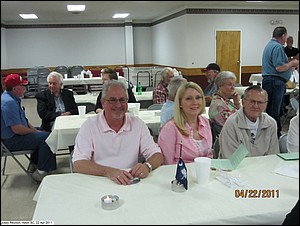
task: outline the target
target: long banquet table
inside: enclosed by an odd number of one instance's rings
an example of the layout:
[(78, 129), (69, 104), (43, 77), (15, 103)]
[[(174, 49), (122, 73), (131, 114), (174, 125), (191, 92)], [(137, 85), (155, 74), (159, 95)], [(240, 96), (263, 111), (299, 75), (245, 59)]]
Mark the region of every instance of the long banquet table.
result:
[[(90, 93), (83, 95), (74, 95), (75, 101), (77, 103), (91, 103), (96, 104), (97, 99), (99, 92), (93, 92), (95, 93)], [(152, 91), (144, 91), (146, 92), (142, 92), (141, 96), (134, 92), (135, 97), (137, 101), (150, 100), (152, 100)]]
[[(95, 116), (97, 114), (86, 114), (84, 118), (82, 118), (78, 115), (60, 116), (56, 118), (52, 131), (46, 140), (46, 142), (54, 154), (60, 149), (64, 149), (75, 144), (75, 140), (78, 132), (81, 126), (88, 117)], [(147, 125), (153, 132), (153, 135), (158, 135), (159, 131), (160, 123), (160, 110), (155, 110), (153, 111), (139, 111), (138, 117), (140, 117)]]
[[(217, 225), (280, 225), (293, 207), (299, 198), (299, 179), (274, 173), (273, 171), (282, 166), (290, 166), (299, 167), (299, 160), (291, 161), (286, 161), (275, 155), (252, 157), (245, 158), (234, 171), (224, 173), (227, 175), (245, 182), (247, 186), (232, 188), (225, 185), (216, 179), (217, 171), (211, 171), (209, 184), (202, 187), (196, 183), (194, 163), (187, 163), (188, 187), (187, 192), (173, 192), (169, 184), (175, 177), (176, 165), (161, 166), (155, 170), (146, 178), (137, 184), (125, 186), (119, 185), (105, 177), (94, 176), (75, 173), (51, 175), (45, 177), (39, 187), (34, 197), (37, 202), (33, 217), (35, 221), (51, 221), (55, 224), (104, 225), (141, 225), (145, 224), (150, 225), (181, 225), (194, 224)], [(101, 208), (101, 197), (109, 194), (120, 196), (120, 208), (113, 210), (105, 210)], [(237, 193), (237, 189), (246, 191), (251, 189), (257, 191), (262, 190), (275, 191), (275, 195), (268, 195), (265, 199), (261, 196), (252, 198), (248, 196), (243, 198)]]
[(137, 101), (150, 100), (154, 99), (153, 98), (153, 92), (151, 91), (143, 91), (141, 95), (137, 95), (139, 94), (136, 92), (134, 92), (134, 95)]
[(96, 85), (103, 84), (103, 81), (101, 77), (93, 77), (91, 78), (72, 78), (64, 79), (63, 81), (63, 85)]
[[(97, 115), (93, 113), (94, 114), (86, 114), (84, 118), (82, 118), (78, 115), (61, 116), (57, 117), (53, 126), (52, 131), (46, 140), (46, 142), (54, 154), (60, 149), (64, 149), (75, 144), (75, 140), (78, 132), (83, 122), (89, 117)], [(160, 114), (161, 110), (148, 110), (150, 111), (144, 110), (146, 111), (139, 111), (137, 116), (143, 120), (146, 124), (152, 131), (154, 136), (158, 136), (160, 128)], [(205, 107), (206, 111), (203, 115), (208, 118), (208, 113), (209, 107)], [(128, 103), (133, 105), (135, 103)]]

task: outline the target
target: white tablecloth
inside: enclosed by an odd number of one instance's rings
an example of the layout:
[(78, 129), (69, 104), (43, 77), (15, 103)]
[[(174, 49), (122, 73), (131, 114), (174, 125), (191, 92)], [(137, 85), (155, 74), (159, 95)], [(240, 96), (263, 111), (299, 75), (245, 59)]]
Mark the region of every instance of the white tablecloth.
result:
[[(46, 142), (54, 154), (59, 149), (63, 149), (75, 144), (75, 139), (80, 128), (83, 123), (87, 118), (96, 115), (94, 114), (86, 114), (86, 117), (82, 118), (78, 115), (60, 116), (56, 118), (52, 131), (46, 140)], [(147, 125), (153, 132), (153, 135), (158, 135), (159, 131), (160, 123), (160, 109), (155, 111), (139, 111), (138, 117), (140, 117)]]
[(63, 81), (63, 85), (88, 85), (103, 84), (103, 82), (101, 78), (99, 77), (93, 77), (91, 78), (81, 78), (83, 79), (77, 78), (72, 78), (64, 79)]
[[(93, 92), (95, 93), (91, 93), (83, 95), (74, 95), (75, 101), (77, 103), (91, 103), (96, 104), (97, 98), (99, 94), (99, 92)], [(137, 93), (134, 93), (135, 97), (137, 101), (148, 100), (152, 100), (152, 91), (148, 91), (146, 92), (142, 92), (142, 95), (138, 95)]]
[(239, 96), (240, 99), (241, 97), (244, 93), (244, 91), (250, 86), (245, 86), (241, 87), (235, 87), (235, 89)]
[[(75, 139), (80, 128), (83, 123), (87, 118), (96, 115), (94, 114), (86, 114), (86, 117), (82, 118), (78, 115), (60, 116), (56, 118), (52, 131), (46, 140), (46, 142), (54, 154), (59, 149), (64, 149), (75, 144)], [(138, 117), (141, 118), (152, 131), (154, 136), (158, 136), (160, 128), (160, 114), (161, 110), (152, 110), (148, 111), (138, 111)], [(128, 103), (128, 108), (131, 113), (136, 112), (134, 105), (139, 109), (138, 103)], [(208, 111), (209, 107), (205, 107), (206, 111), (203, 115), (208, 118)]]
[(148, 100), (152, 100), (153, 98), (152, 91), (145, 91), (140, 95), (139, 96), (137, 92), (134, 92), (134, 95), (137, 101)]
[[(278, 191), (280, 197), (268, 198), (235, 198), (235, 188), (228, 187), (215, 178), (216, 172), (211, 171), (209, 184), (201, 187), (196, 182), (194, 163), (187, 164), (189, 187), (187, 191), (182, 193), (173, 192), (170, 188), (170, 183), (175, 177), (176, 165), (162, 166), (152, 172), (149, 177), (134, 185), (124, 186), (118, 185), (107, 178), (80, 174), (65, 174), (51, 175), (44, 178), (34, 198), (37, 203), (32, 220), (52, 220), (56, 224), (112, 225), (110, 224), (129, 225), (143, 224), (178, 225), (196, 224), (215, 225), (227, 224), (232, 225), (280, 225), (293, 207), (299, 198), (299, 179), (283, 176), (272, 172), (277, 168), (287, 165), (295, 165), (299, 167), (299, 160), (293, 161), (286, 161), (275, 155), (245, 158), (235, 171), (227, 173), (238, 178), (250, 185), (241, 189), (266, 189)], [(120, 208), (113, 210), (102, 210), (100, 201), (101, 197), (109, 194), (120, 196)]]
[(250, 78), (249, 79), (249, 83), (253, 83), (255, 81), (258, 83), (262, 84), (262, 74), (251, 74)]
[(97, 98), (99, 94), (100, 93), (95, 92), (93, 93), (91, 93), (83, 95), (74, 95), (75, 101), (77, 103), (89, 103), (96, 104)]

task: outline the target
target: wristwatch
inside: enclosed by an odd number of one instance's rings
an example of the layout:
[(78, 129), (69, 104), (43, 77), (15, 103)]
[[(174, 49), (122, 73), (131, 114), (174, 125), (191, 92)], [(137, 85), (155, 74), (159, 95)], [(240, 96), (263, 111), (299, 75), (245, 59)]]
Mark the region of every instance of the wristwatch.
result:
[(150, 173), (152, 170), (152, 165), (148, 162), (144, 162), (144, 163), (148, 168)]

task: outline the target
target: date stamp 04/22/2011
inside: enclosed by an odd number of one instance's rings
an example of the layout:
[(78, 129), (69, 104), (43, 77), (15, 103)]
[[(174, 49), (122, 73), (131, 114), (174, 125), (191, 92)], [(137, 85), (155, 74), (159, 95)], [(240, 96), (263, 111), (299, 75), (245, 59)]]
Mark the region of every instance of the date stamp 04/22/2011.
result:
[(235, 188), (234, 193), (235, 198), (259, 198), (263, 199), (274, 198), (279, 198), (280, 193), (279, 189), (236, 189)]

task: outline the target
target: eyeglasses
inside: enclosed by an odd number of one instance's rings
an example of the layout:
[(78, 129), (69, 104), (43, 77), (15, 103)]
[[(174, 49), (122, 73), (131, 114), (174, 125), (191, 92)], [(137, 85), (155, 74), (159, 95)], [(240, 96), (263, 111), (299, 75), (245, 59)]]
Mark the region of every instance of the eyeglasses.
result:
[(123, 104), (128, 102), (128, 99), (126, 98), (118, 98), (120, 99), (114, 98), (110, 98), (108, 99), (104, 99), (107, 101), (111, 104), (117, 104), (117, 102), (121, 102), (119, 103)]
[(250, 99), (243, 98), (245, 99), (243, 100), (249, 101), (251, 105), (256, 105), (257, 103), (258, 106), (262, 106), (268, 102), (269, 101), (257, 101)]

